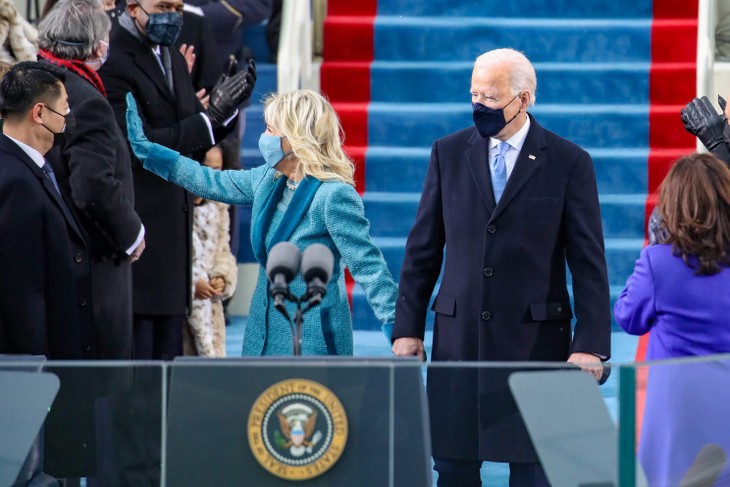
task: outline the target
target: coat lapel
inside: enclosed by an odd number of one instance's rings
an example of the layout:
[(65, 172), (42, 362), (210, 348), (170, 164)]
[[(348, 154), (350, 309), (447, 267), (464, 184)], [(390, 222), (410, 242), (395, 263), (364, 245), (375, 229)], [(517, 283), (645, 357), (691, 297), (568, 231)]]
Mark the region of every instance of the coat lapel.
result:
[(543, 153), (543, 149), (546, 145), (543, 128), (530, 116), (531, 125), (512, 172), (508, 179), (503, 193), (499, 202), (493, 212), (490, 221), (498, 217), (510, 203), (536, 171), (545, 161), (545, 157)]
[(311, 177), (305, 177), (300, 183), (279, 225), (275, 230), (269, 245), (265, 244), (266, 236), (271, 222), (286, 185), (286, 178), (282, 176), (262, 207), (254, 226), (252, 238), (255, 256), (257, 260), (262, 266), (266, 266), (267, 256), (273, 246), (280, 242), (289, 240), (308, 210), (321, 183), (318, 179)]
[(468, 166), (479, 194), (490, 213), (494, 211), (496, 205), (493, 193), (491, 189), (491, 178), (489, 170), (488, 157), (488, 146), (487, 139), (482, 138), (476, 129), (473, 129), (472, 134), (469, 140), (469, 146), (466, 150), (466, 158)]
[(153, 81), (158, 90), (168, 102), (174, 105), (174, 97), (167, 85), (167, 81), (158, 61), (150, 46), (145, 43), (140, 42), (124, 29), (120, 29), (120, 36), (124, 35), (122, 44), (132, 55), (134, 61), (141, 69), (143, 73)]

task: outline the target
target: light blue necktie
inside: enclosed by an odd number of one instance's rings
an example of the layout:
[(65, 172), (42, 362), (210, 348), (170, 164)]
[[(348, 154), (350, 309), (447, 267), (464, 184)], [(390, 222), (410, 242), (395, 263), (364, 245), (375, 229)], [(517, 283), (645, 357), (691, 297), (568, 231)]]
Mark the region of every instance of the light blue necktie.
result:
[(497, 147), (498, 151), (490, 165), (491, 178), (493, 191), (495, 199), (495, 202), (498, 202), (504, 190), (506, 184), (507, 178), (506, 164), (504, 156), (507, 151), (509, 150), (510, 146), (507, 142), (501, 142)]

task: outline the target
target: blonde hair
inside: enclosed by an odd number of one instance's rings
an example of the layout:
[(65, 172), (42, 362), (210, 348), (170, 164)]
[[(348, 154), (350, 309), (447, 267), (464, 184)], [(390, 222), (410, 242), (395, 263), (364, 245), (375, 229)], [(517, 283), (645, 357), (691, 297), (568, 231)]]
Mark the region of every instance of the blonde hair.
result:
[(475, 59), (474, 68), (485, 66), (491, 66), (499, 64), (506, 64), (510, 65), (510, 76), (513, 94), (516, 95), (527, 90), (531, 95), (531, 104), (535, 105), (536, 95), (537, 79), (535, 69), (529, 60), (522, 52), (509, 48), (499, 48), (484, 53)]
[(292, 152), (299, 160), (297, 171), (320, 180), (336, 180), (354, 186), (354, 164), (341, 148), (344, 135), (337, 115), (330, 103), (320, 94), (307, 88), (286, 93), (270, 95), (264, 102), (264, 117), (267, 124), (276, 128), (286, 137), (292, 148)]

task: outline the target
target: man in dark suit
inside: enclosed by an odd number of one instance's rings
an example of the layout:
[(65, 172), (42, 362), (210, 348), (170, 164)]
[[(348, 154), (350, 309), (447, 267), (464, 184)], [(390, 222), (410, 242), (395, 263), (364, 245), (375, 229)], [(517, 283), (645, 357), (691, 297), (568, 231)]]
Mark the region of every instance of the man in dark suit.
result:
[(0, 267), (3, 273), (0, 282), (0, 353), (44, 355), (51, 359), (94, 359), (93, 323), (88, 253), (82, 232), (58, 190), (53, 172), (42, 156), (53, 146), (54, 137), (63, 133), (70, 118), (68, 98), (63, 83), (65, 76), (62, 70), (37, 62), (24, 62), (14, 66), (0, 82), (0, 114), (4, 121), (0, 144)]
[[(498, 49), (484, 54), (475, 61), (471, 89), (475, 125), (435, 141), (417, 216), (406, 245), (406, 254), (401, 273), (393, 337), (394, 354), (424, 356), (423, 342), (426, 308), (440, 272), (445, 246), (446, 262), (440, 288), (432, 308), (436, 312), (432, 361), (566, 361), (582, 365), (600, 375), (600, 360), (610, 356), (610, 323), (609, 296), (601, 221), (594, 170), (589, 154), (574, 144), (541, 127), (526, 111), (535, 98), (536, 82), (535, 70), (525, 56), (511, 49)], [(481, 460), (510, 462), (510, 486), (549, 485), (506, 384), (508, 371), (496, 369), (450, 371), (431, 369), (428, 388), (431, 409), (433, 453), (440, 486), (479, 487)], [(577, 321), (571, 334), (572, 311), (566, 281), (566, 260), (571, 271)]]
[[(184, 57), (173, 46), (181, 27), (183, 4), (181, 0), (129, 0), (126, 12), (119, 17), (119, 27), (111, 34), (111, 55), (99, 72), (119, 125), (126, 134), (126, 94), (131, 91), (137, 100), (147, 138), (200, 161), (206, 150), (231, 131), (231, 123), (241, 102), (250, 96), (256, 76), (249, 71), (244, 71), (223, 81), (213, 88), (208, 109), (204, 110), (196, 96)], [(133, 271), (134, 357), (138, 359), (170, 359), (182, 353), (182, 331), (191, 300), (191, 262), (192, 196), (184, 190), (144, 170), (138, 160), (132, 156), (136, 210), (146, 228), (146, 249)]]
[(91, 270), (97, 358), (109, 360), (130, 360), (132, 355), (132, 262), (138, 259), (144, 249), (144, 228), (135, 210), (131, 164), (126, 139), (116, 122), (97, 71), (108, 55), (110, 21), (98, 2), (91, 0), (78, 0), (74, 2), (59, 2), (44, 18), (39, 27), (40, 57), (46, 62), (65, 68), (67, 92), (71, 109), (75, 117), (75, 126), (58, 139), (45, 158), (53, 167), (61, 190), (67, 201), (71, 202), (88, 237), (91, 256)]

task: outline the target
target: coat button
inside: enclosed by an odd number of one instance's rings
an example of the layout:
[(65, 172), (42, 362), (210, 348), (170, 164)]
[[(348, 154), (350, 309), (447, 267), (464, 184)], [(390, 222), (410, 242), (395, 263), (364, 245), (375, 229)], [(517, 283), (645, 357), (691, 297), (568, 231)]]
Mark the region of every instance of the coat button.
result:
[(560, 313), (561, 311), (562, 313), (562, 308), (559, 304), (556, 308), (556, 312)]
[(79, 303), (82, 307), (86, 305), (87, 303), (86, 299), (82, 297), (82, 298), (79, 299)]
[(186, 203), (183, 207), (183, 211), (186, 212), (188, 212), (188, 206)]
[(86, 352), (90, 352), (91, 348), (88, 344), (84, 346), (84, 351)]
[(493, 275), (494, 271), (492, 268), (487, 267), (483, 269), (483, 273), (485, 277), (490, 277)]
[(488, 233), (492, 234), (496, 233), (496, 229), (497, 230), (495, 225), (489, 225), (487, 228)]
[(75, 262), (79, 263), (82, 262), (83, 258), (83, 255), (81, 253), (77, 253), (74, 257)]
[(483, 311), (481, 314), (481, 316), (482, 320), (487, 321), (491, 319), (491, 313), (487, 311)]

